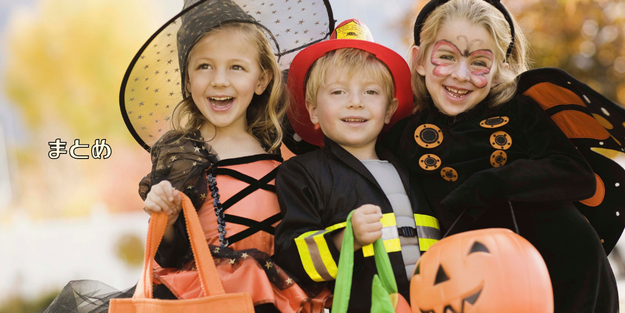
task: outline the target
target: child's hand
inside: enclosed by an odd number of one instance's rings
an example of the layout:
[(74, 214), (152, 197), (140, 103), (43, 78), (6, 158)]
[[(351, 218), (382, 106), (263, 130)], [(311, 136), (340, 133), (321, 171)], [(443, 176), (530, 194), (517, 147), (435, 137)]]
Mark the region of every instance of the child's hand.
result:
[(382, 215), (381, 208), (378, 206), (369, 204), (365, 204), (356, 209), (352, 215), (352, 220), (351, 218), (354, 236), (354, 243), (355, 249), (371, 244), (382, 237), (382, 231), (383, 225), (381, 222)]
[(168, 215), (167, 229), (171, 228), (177, 219), (181, 209), (181, 199), (180, 192), (172, 187), (171, 182), (164, 180), (152, 187), (144, 202), (144, 209), (148, 214), (164, 212)]

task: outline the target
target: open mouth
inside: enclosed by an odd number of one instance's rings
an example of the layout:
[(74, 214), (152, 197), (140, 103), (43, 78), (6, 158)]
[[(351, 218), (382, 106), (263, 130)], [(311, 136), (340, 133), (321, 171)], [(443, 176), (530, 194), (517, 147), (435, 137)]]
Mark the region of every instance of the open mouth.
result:
[(209, 101), (214, 109), (218, 111), (223, 111), (228, 109), (232, 106), (234, 98), (232, 97), (209, 97)]
[(447, 94), (453, 98), (462, 98), (472, 92), (473, 91), (465, 90), (461, 90), (446, 86), (444, 86), (444, 87), (447, 92)]
[(368, 121), (367, 119), (359, 118), (346, 118), (344, 119), (340, 119), (344, 122), (351, 123), (362, 123)]

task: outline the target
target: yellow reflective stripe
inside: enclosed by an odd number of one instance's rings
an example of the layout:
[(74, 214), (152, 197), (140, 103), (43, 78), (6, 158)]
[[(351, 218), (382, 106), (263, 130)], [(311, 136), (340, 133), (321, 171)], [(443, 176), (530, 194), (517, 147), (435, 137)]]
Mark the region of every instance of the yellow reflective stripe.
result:
[(306, 272), (313, 281), (318, 282), (322, 282), (324, 281), (321, 276), (316, 270), (312, 259), (310, 253), (308, 246), (305, 240), (305, 238), (319, 231), (310, 231), (301, 235), (295, 239), (296, 245), (304, 268)]
[[(394, 252), (401, 251), (401, 246), (399, 237), (394, 239), (384, 240), (384, 245), (387, 252)], [(364, 257), (369, 257), (374, 255), (374, 251), (372, 243), (363, 247), (362, 248), (363, 253)]]
[(336, 278), (337, 274), (337, 264), (335, 263), (331, 253), (329, 250), (328, 245), (323, 235), (328, 231), (314, 236), (313, 238), (317, 245), (321, 259), (328, 273), (332, 278)]
[(387, 252), (394, 252), (401, 251), (401, 246), (399, 237), (395, 239), (385, 240), (384, 243), (385, 248)]
[(369, 257), (374, 255), (374, 252), (373, 245), (371, 244), (365, 246), (364, 247), (363, 245), (362, 250), (364, 257)]
[(434, 244), (440, 240), (435, 239), (421, 238), (419, 238), (419, 242), (420, 250), (422, 251), (426, 251)]
[(397, 225), (396, 222), (395, 214), (393, 213), (385, 213), (382, 218), (381, 221), (384, 227), (396, 226)]
[(440, 229), (439, 223), (437, 219), (431, 216), (422, 214), (414, 214), (414, 215), (416, 226), (420, 226), (429, 227), (437, 229)]
[(334, 225), (330, 226), (325, 229), (328, 231), (333, 231), (337, 229), (344, 228), (346, 227), (346, 222), (341, 222), (343, 223), (338, 223)]
[[(396, 218), (394, 213), (384, 213), (381, 220), (383, 227), (382, 231), (383, 233), (383, 240), (385, 248), (387, 252), (394, 252), (401, 251), (401, 246), (396, 226)], [(362, 247), (363, 254), (366, 258), (374, 255), (373, 245), (371, 244), (366, 246)]]

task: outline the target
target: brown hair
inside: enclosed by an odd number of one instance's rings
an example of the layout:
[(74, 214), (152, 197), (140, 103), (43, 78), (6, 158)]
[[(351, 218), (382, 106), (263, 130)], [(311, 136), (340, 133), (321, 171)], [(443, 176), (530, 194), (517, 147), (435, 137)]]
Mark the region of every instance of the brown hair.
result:
[[(416, 72), (417, 66), (423, 62), (426, 52), (433, 44), (439, 31), (448, 21), (459, 20), (464, 20), (474, 25), (483, 27), (490, 35), (496, 46), (494, 53), (496, 60), (505, 60), (506, 52), (511, 41), (511, 34), (510, 27), (503, 14), (492, 5), (483, 0), (452, 0), (436, 8), (428, 17), (425, 22), (420, 35), (420, 45), (417, 55), (409, 61), (412, 75), (411, 83), (416, 98), (415, 109), (420, 110), (426, 108), (430, 96), (425, 83), (425, 77)], [(516, 76), (528, 69), (528, 61), (526, 55), (527, 42), (515, 18), (511, 16), (515, 30), (515, 44), (507, 61), (509, 68), (505, 68), (499, 63), (493, 75), (493, 81), (497, 83), (491, 89), (489, 94), (492, 100), (491, 106), (499, 105), (511, 99), (517, 88)]]
[[(220, 32), (231, 31), (238, 31), (258, 50), (258, 63), (262, 71), (266, 71), (270, 77), (270, 81), (264, 92), (260, 95), (254, 95), (246, 113), (246, 117), (248, 125), (247, 132), (256, 137), (263, 146), (270, 152), (277, 150), (282, 140), (283, 134), (281, 123), (289, 104), (281, 73), (270, 44), (264, 32), (257, 25), (250, 23), (233, 22), (220, 25), (212, 29), (199, 39), (198, 43), (203, 37)], [(204, 123), (208, 123), (193, 101), (192, 97), (188, 95), (177, 105), (173, 112), (172, 125), (173, 129), (182, 133), (187, 134), (199, 130)], [(185, 60), (185, 68), (189, 60)]]

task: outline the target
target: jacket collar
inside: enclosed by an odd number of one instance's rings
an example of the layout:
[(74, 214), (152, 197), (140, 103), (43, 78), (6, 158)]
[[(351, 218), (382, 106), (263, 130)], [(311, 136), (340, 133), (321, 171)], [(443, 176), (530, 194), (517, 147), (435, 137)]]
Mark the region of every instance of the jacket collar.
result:
[[(375, 185), (378, 189), (382, 190), (381, 186), (361, 161), (354, 156), (338, 144), (325, 136), (324, 142), (325, 148), (334, 155), (341, 161)], [(380, 159), (389, 161), (397, 170), (408, 195), (411, 201), (413, 200), (411, 196), (408, 171), (391, 152), (386, 149), (379, 144), (376, 144), (376, 153)]]

